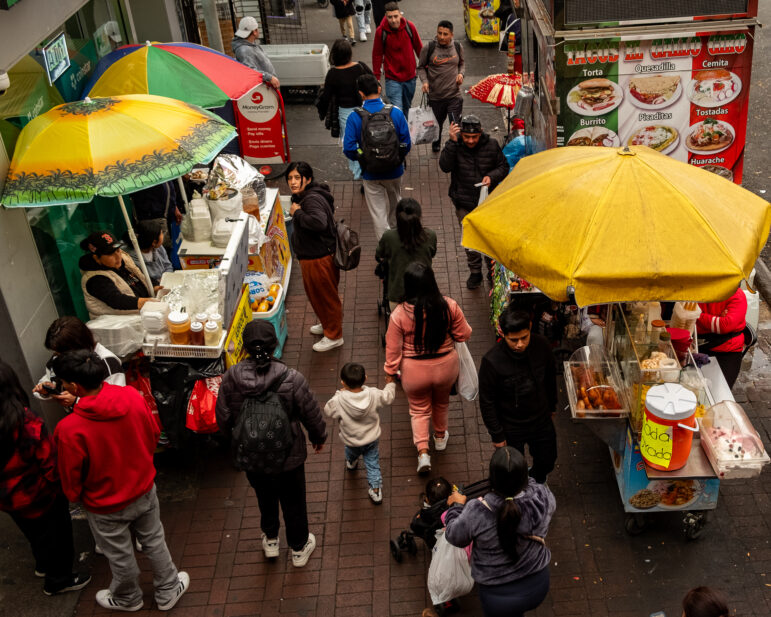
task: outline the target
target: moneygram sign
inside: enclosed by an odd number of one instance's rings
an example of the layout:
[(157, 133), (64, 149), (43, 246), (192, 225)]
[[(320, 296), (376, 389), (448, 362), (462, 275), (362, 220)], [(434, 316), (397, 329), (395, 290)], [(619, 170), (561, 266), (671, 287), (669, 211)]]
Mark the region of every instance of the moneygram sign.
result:
[(288, 160), (280, 96), (274, 89), (265, 83), (261, 83), (250, 90), (235, 101), (236, 118), (241, 154), (248, 161), (255, 164), (284, 162)]

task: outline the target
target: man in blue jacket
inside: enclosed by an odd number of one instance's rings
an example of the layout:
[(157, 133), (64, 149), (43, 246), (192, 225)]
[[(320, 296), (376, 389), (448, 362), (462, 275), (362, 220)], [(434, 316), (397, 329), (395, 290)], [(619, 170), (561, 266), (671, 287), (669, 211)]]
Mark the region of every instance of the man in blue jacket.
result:
[(357, 85), (364, 104), (347, 118), (343, 147), (344, 153), (349, 159), (360, 162), (363, 172), (363, 189), (367, 205), (373, 220), (377, 241), (387, 229), (396, 227), (395, 208), (400, 199), (401, 179), (404, 172), (403, 159), (412, 147), (407, 122), (403, 113), (399, 108), (385, 105), (380, 97), (381, 87), (374, 75), (366, 74), (358, 78)]

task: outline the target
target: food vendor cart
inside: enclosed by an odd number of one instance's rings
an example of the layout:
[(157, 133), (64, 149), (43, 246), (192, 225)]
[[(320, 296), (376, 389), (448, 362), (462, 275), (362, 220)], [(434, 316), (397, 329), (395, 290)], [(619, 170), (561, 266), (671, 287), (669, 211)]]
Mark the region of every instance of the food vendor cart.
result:
[(534, 73), (534, 102), (526, 120), (526, 133), (533, 138), (532, 151), (567, 145), (619, 146), (644, 144), (679, 160), (700, 166), (741, 184), (757, 6), (757, 0), (725, 0), (702, 3), (704, 15), (687, 13), (692, 4), (658, 0), (643, 3), (633, 0), (604, 3), (587, 0), (524, 0), (521, 12), (523, 20), (523, 74)]

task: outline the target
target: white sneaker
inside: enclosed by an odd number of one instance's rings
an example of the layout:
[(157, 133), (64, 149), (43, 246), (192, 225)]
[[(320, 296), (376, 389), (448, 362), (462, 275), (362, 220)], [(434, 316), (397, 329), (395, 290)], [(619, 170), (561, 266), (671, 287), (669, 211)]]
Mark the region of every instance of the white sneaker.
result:
[(323, 335), (323, 327), (321, 323), (316, 323), (310, 327), (310, 333), (314, 335)]
[(113, 597), (112, 592), (108, 589), (101, 589), (96, 594), (96, 602), (102, 607), (108, 609), (120, 611), (131, 612), (140, 611), (143, 607), (143, 601), (140, 599), (138, 603), (131, 606), (118, 603)]
[(428, 453), (423, 453), (418, 455), (418, 462), (417, 473), (422, 474), (429, 473), (431, 470), (431, 461), (430, 457)]
[(143, 547), (138, 538), (135, 538), (135, 548), (137, 552), (141, 552), (143, 551)]
[(365, 31), (360, 31), (359, 37), (360, 41), (364, 42), (367, 41), (367, 37)]
[(190, 583), (189, 575), (183, 571), (178, 572), (179, 583), (172, 599), (163, 604), (158, 604), (158, 609), (162, 611), (167, 611), (174, 607), (183, 594), (187, 591)]
[(313, 350), (319, 352), (323, 352), (328, 351), (335, 348), (343, 345), (344, 341), (342, 337), (334, 340), (324, 336), (322, 339), (313, 345)]
[(307, 542), (301, 551), (292, 551), (292, 562), (294, 567), (302, 567), (306, 565), (316, 546), (316, 540), (314, 534), (309, 533)]
[(280, 549), (279, 538), (268, 538), (263, 532), (262, 537), (262, 547), (266, 558), (275, 558), (279, 556)]
[(381, 504), (383, 497), (382, 492), (382, 488), (369, 488), (368, 493), (369, 497), (374, 504)]
[(96, 543), (94, 550), (95, 554), (100, 555), (104, 555), (104, 553), (101, 547), (97, 544)]
[(434, 433), (434, 445), (436, 451), (443, 451), (446, 449), (449, 437), (449, 431), (445, 430), (445, 434), (443, 438), (438, 438)]
[(371, 32), (371, 28), (369, 24), (367, 24), (365, 28), (365, 32), (366, 34), (370, 34)]

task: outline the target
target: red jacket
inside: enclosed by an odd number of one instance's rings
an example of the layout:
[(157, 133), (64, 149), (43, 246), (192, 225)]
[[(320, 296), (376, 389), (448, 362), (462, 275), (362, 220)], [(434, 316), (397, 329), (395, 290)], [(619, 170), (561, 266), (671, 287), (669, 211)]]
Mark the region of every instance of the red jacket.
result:
[(61, 493), (56, 467), (56, 454), (54, 445), (41, 418), (29, 409), (25, 409), (23, 422), (14, 432), (14, 450), (5, 464), (0, 470), (0, 510), (16, 514), (27, 519), (38, 518), (48, 510)]
[[(386, 79), (403, 82), (416, 78), (416, 55), (419, 55), (423, 46), (415, 25), (402, 17), (399, 27), (395, 32), (389, 25), (385, 17), (375, 31), (372, 56), (373, 72), (379, 81), (381, 74), (381, 64), (383, 67)], [(383, 44), (383, 35), (384, 31), (386, 35), (385, 51)], [(412, 39), (407, 31), (408, 26), (412, 34)]]
[(708, 333), (725, 334), (736, 331), (737, 335), (711, 350), (718, 352), (742, 352), (744, 339), (742, 332), (746, 324), (747, 300), (743, 291), (740, 287), (727, 301), (712, 303), (699, 303), (702, 312), (697, 321), (697, 333), (702, 334)]
[(160, 433), (149, 408), (141, 394), (135, 388), (116, 386), (104, 383), (98, 395), (80, 398), (74, 408), (74, 412), (60, 421), (53, 436), (58, 450), (58, 467), (64, 493), (71, 502), (82, 502), (85, 508), (94, 513), (107, 514), (122, 510), (152, 488), (156, 473), (153, 456)]

